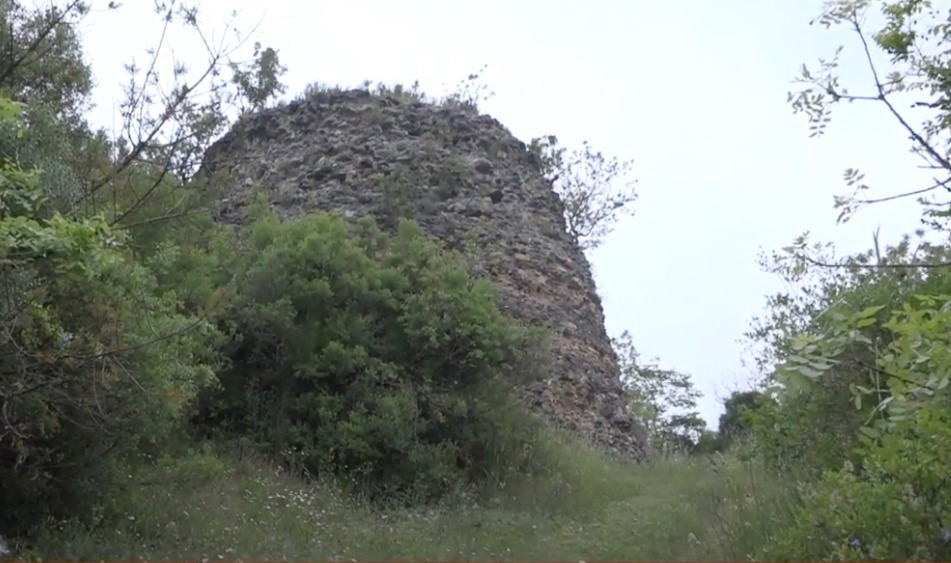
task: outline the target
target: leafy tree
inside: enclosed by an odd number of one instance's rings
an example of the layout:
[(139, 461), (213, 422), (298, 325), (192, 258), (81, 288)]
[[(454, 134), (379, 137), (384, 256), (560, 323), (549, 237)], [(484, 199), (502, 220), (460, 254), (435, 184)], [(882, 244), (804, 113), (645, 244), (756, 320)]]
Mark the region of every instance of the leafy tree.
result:
[(690, 449), (699, 442), (707, 424), (699, 415), (696, 401), (702, 394), (695, 389), (689, 376), (673, 370), (662, 369), (654, 364), (645, 364), (640, 361), (640, 356), (633, 344), (631, 335), (626, 331), (619, 338), (612, 340), (620, 362), (622, 380), (631, 397), (630, 409), (633, 415), (642, 421), (654, 446), (662, 450)]
[(625, 183), (623, 187), (616, 187), (615, 182), (627, 176), (632, 165), (631, 161), (620, 161), (615, 157), (608, 159), (600, 152), (595, 152), (585, 140), (581, 149), (567, 153), (566, 149), (558, 146), (557, 138), (551, 135), (533, 139), (528, 147), (538, 160), (543, 173), (551, 181), (556, 192), (564, 205), (564, 215), (568, 231), (585, 250), (599, 246), (622, 214), (633, 214), (633, 204), (637, 197), (632, 182)]
[[(131, 61), (126, 67), (129, 77), (119, 109), (118, 138), (110, 139), (102, 132), (92, 134), (81, 116), (87, 108), (92, 79), (75, 30), (89, 11), (86, 1), (73, 0), (47, 9), (29, 9), (16, 0), (0, 1), (0, 15), (5, 18), (0, 38), (8, 52), (0, 68), (0, 90), (15, 100), (29, 103), (25, 111), (32, 123), (33, 138), (23, 141), (27, 154), (57, 165), (56, 176), (49, 179), (51, 183), (64, 175), (73, 176), (71, 193), (49, 185), (63, 214), (106, 214), (109, 224), (129, 228), (129, 218), (165, 187), (169, 176), (184, 184), (193, 178), (208, 145), (228, 128), (231, 113), (246, 108), (258, 109), (285, 89), (279, 80), (284, 71), (274, 50), (256, 44), (253, 60), (239, 63), (232, 59), (243, 44), (211, 43), (199, 25), (199, 10), (183, 0), (155, 1), (155, 12), (161, 19), (163, 37), (172, 26), (181, 25), (198, 36), (206, 48), (205, 61), (193, 70), (173, 57), (163, 65), (170, 48), (162, 41), (148, 52), (148, 62), (144, 66)], [(167, 198), (161, 217), (176, 218), (190, 212), (175, 205), (176, 198)], [(109, 9), (119, 9), (119, 3), (109, 3)], [(202, 54), (189, 53), (192, 62)]]
[[(788, 411), (816, 391), (854, 404), (856, 437), (845, 443), (853, 457), (847, 464), (821, 471), (814, 486), (807, 487), (793, 525), (772, 543), (764, 557), (820, 558), (941, 559), (951, 554), (949, 477), (945, 462), (951, 429), (948, 388), (951, 359), (948, 354), (951, 299), (947, 238), (937, 245), (922, 243), (912, 250), (909, 237), (882, 255), (876, 242), (874, 251), (840, 261), (815, 257), (802, 237), (787, 250), (787, 262), (796, 273), (830, 271), (819, 295), (810, 295), (798, 319), (777, 328), (775, 381), (781, 385), (780, 405), (755, 425), (765, 429), (779, 421), (789, 421)], [(842, 222), (864, 206), (915, 196), (924, 207), (924, 223), (937, 231), (947, 229), (948, 202), (939, 198), (951, 176), (948, 148), (951, 55), (946, 48), (951, 36), (945, 13), (926, 1), (828, 1), (819, 21), (826, 26), (843, 25), (852, 30), (873, 79), (868, 91), (854, 94), (839, 83), (838, 54), (815, 70), (802, 68), (803, 90), (790, 96), (794, 109), (808, 114), (815, 135), (823, 133), (833, 107), (843, 102), (876, 103), (896, 119), (912, 143), (912, 149), (936, 175), (933, 184), (880, 198), (862, 197), (868, 187), (861, 172), (850, 168), (844, 176), (853, 193), (835, 198)], [(877, 7), (885, 18), (882, 28), (874, 32), (867, 30), (868, 12)], [(880, 69), (875, 63), (875, 46), (890, 56), (890, 69)], [(905, 110), (909, 101), (916, 110)]]
[(707, 431), (706, 422), (696, 411), (686, 414), (673, 414), (664, 422), (659, 437), (659, 442), (669, 451), (693, 453)]
[[(160, 47), (145, 70), (130, 64), (131, 78), (121, 110), (124, 122), (119, 140), (91, 131), (84, 119), (91, 82), (76, 30), (89, 9), (85, 2), (71, 1), (42, 8), (11, 0), (0, 1), (0, 167), (0, 288), (6, 297), (0, 307), (0, 353), (4, 358), (0, 376), (0, 527), (6, 533), (26, 531), (43, 518), (85, 514), (132, 474), (137, 464), (164, 455), (167, 440), (180, 429), (187, 408), (200, 389), (213, 382), (219, 333), (206, 317), (224, 294), (211, 266), (195, 269), (193, 275), (168, 275), (186, 254), (195, 265), (196, 253), (173, 240), (164, 240), (156, 225), (195, 213), (193, 190), (186, 198), (183, 185), (208, 142), (226, 126), (230, 83), (218, 77), (230, 51), (209, 46), (208, 66), (192, 80), (181, 65), (173, 64), (171, 86), (160, 79)], [(196, 11), (177, 1), (155, 3), (166, 27), (181, 22), (198, 32)]]
[[(854, 32), (873, 78), (870, 93), (852, 94), (841, 84), (837, 74), (838, 56), (821, 63), (818, 70), (803, 68), (801, 80), (805, 86), (790, 98), (796, 110), (806, 113), (816, 134), (822, 134), (834, 105), (844, 102), (873, 102), (882, 105), (908, 133), (914, 151), (933, 169), (951, 175), (947, 149), (949, 116), (947, 71), (951, 68), (951, 56), (939, 47), (951, 39), (951, 33), (942, 14), (927, 2), (916, 1), (882, 2), (837, 0), (827, 3), (819, 20), (824, 26), (846, 25)], [(880, 393), (882, 377), (875, 365), (878, 349), (889, 344), (896, 334), (885, 325), (891, 303), (905, 301), (905, 307), (914, 310), (922, 301), (909, 302), (911, 288), (944, 290), (946, 274), (934, 270), (947, 264), (945, 247), (922, 243), (910, 257), (908, 239), (884, 257), (879, 254), (876, 240), (875, 262), (852, 259), (844, 263), (818, 259), (809, 256), (803, 237), (787, 250), (800, 269), (808, 265), (848, 270), (847, 284), (852, 288), (877, 286), (890, 292), (864, 302), (864, 310), (854, 301), (844, 305), (842, 297), (827, 307), (831, 334), (817, 332), (815, 324), (788, 342), (793, 347), (782, 372), (792, 378), (815, 378), (830, 369), (850, 364), (879, 383), (873, 386)], [(940, 227), (947, 214), (947, 202), (939, 202), (932, 197), (944, 188), (946, 181), (939, 178), (933, 186), (898, 194), (879, 200), (859, 199), (858, 194), (868, 189), (860, 173), (850, 169), (845, 177), (855, 191), (850, 197), (836, 197), (836, 205), (844, 210), (839, 220), (847, 220), (850, 214), (862, 206), (903, 197), (919, 196), (932, 226)], [(900, 111), (896, 99), (903, 96), (919, 98), (915, 105), (928, 110), (932, 114), (918, 126)], [(872, 34), (864, 26), (866, 12), (874, 6), (880, 7), (885, 23), (881, 30)], [(871, 50), (873, 43), (890, 55), (892, 67), (886, 71), (877, 68)], [(853, 394), (871, 387), (851, 381)], [(880, 396), (880, 406), (891, 403), (890, 395)], [(857, 293), (847, 287), (845, 295)]]
[(280, 77), (288, 70), (280, 63), (276, 49), (268, 47), (262, 50), (260, 42), (256, 42), (254, 48), (254, 58), (250, 68), (244, 68), (240, 65), (232, 62), (230, 66), (233, 74), (232, 81), (238, 88), (238, 92), (243, 100), (240, 104), (241, 110), (259, 111), (273, 98), (286, 91), (286, 86), (280, 82)]
[(724, 412), (719, 419), (719, 433), (724, 443), (731, 443), (749, 434), (752, 426), (749, 415), (771, 400), (761, 391), (755, 391), (733, 392), (729, 398), (724, 402)]
[[(872, 77), (871, 83), (857, 93), (841, 84), (838, 74), (840, 47), (831, 59), (820, 61), (818, 68), (803, 67), (799, 81), (803, 87), (797, 92), (789, 93), (794, 111), (803, 113), (808, 117), (813, 135), (821, 135), (830, 121), (833, 108), (843, 103), (875, 103), (893, 117), (910, 139), (912, 152), (921, 158), (925, 167), (935, 170), (937, 176), (933, 184), (877, 198), (862, 198), (869, 188), (860, 170), (853, 168), (846, 170), (844, 177), (851, 193), (835, 197), (835, 206), (841, 209), (840, 220), (846, 220), (861, 207), (913, 196), (926, 206), (932, 226), (939, 226), (948, 215), (948, 201), (939, 201), (938, 196), (948, 190), (948, 182), (951, 178), (951, 162), (948, 155), (948, 135), (951, 122), (951, 83), (948, 79), (951, 56), (945, 47), (951, 36), (944, 12), (928, 0), (833, 0), (827, 2), (817, 21), (826, 27), (845, 26), (855, 34), (859, 49)], [(878, 32), (866, 29), (867, 13), (876, 6), (884, 18), (884, 25)], [(890, 57), (890, 66), (884, 70), (876, 65), (872, 50), (877, 46)], [(905, 111), (908, 103), (918, 111)], [(918, 114), (923, 117), (916, 123)]]
[[(0, 172), (0, 282), (6, 290), (0, 308), (0, 354), (4, 358), (0, 374), (0, 489), (4, 500), (0, 520), (3, 530), (24, 531), (46, 515), (66, 516), (87, 507), (95, 499), (94, 488), (104, 491), (115, 475), (104, 472), (110, 461), (130, 460), (144, 448), (156, 446), (176, 428), (191, 397), (212, 380), (213, 340), (216, 332), (206, 320), (183, 313), (174, 293), (160, 291), (149, 271), (134, 261), (123, 246), (124, 237), (111, 229), (102, 218), (70, 219), (52, 208), (39, 186), (37, 170), (23, 170), (11, 154), (3, 154)], [(19, 106), (7, 98), (0, 98), (1, 125), (15, 127)]]
[[(947, 328), (951, 319), (951, 297), (922, 295), (902, 303), (902, 308), (894, 310), (884, 328), (891, 332), (891, 339), (882, 348), (870, 370), (876, 374), (875, 385), (852, 387), (855, 404), (861, 408), (865, 398), (871, 398), (874, 407), (860, 433), (858, 463), (841, 470), (825, 472), (817, 486), (809, 490), (798, 512), (796, 524), (774, 545), (788, 557), (860, 557), (880, 559), (942, 559), (951, 554), (951, 536), (948, 532), (947, 516), (951, 510), (951, 476), (944, 462), (951, 446), (951, 425), (948, 390), (951, 337)], [(867, 323), (880, 307), (875, 307), (837, 319), (830, 334), (820, 339), (803, 338), (797, 342), (805, 361), (825, 360), (830, 367), (838, 361), (835, 347), (854, 343), (857, 330)], [(796, 358), (785, 369), (792, 370), (801, 365)], [(858, 341), (871, 345), (871, 341), (859, 336)]]
[[(858, 432), (868, 419), (874, 406), (866, 401), (856, 410), (852, 390), (879, 388), (880, 375), (874, 367), (882, 348), (892, 341), (894, 334), (886, 328), (888, 309), (919, 294), (940, 294), (951, 290), (951, 278), (924, 266), (932, 262), (946, 260), (947, 248), (922, 241), (915, 247), (907, 236), (902, 242), (879, 253), (873, 250), (838, 261), (846, 267), (832, 269), (811, 264), (800, 257), (775, 255), (774, 266), (797, 291), (793, 290), (771, 297), (768, 315), (756, 321), (756, 326), (748, 335), (761, 346), (759, 364), (768, 376), (764, 384), (779, 399), (757, 414), (758, 445), (770, 459), (788, 468), (790, 463), (812, 475), (836, 468), (848, 457), (857, 462), (852, 449), (858, 445)], [(815, 358), (816, 348), (803, 348), (803, 340), (830, 337), (839, 333), (836, 346), (826, 348), (822, 359)], [(875, 313), (851, 329), (849, 343), (841, 338), (842, 320), (868, 310)], [(865, 268), (872, 263), (877, 263), (876, 254), (894, 268)]]
[(71, 0), (61, 7), (54, 5), (44, 9), (28, 9), (17, 0), (1, 0), (0, 5), (0, 20), (3, 24), (0, 34), (3, 55), (0, 60), (0, 92), (18, 101), (29, 101), (31, 105), (55, 108), (60, 115), (78, 118), (88, 107), (88, 96), (92, 87), (91, 73), (84, 59), (76, 26), (89, 11), (88, 3), (78, 0)]
[(693, 454), (698, 456), (709, 455), (724, 451), (727, 445), (719, 433), (705, 428), (701, 431), (698, 441), (688, 449)]

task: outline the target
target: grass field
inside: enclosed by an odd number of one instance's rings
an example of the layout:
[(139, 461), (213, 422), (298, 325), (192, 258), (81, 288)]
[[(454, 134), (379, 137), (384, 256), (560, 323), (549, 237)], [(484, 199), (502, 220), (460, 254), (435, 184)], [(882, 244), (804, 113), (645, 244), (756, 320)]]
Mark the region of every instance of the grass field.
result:
[(258, 459), (220, 454), (197, 459), (193, 463), (156, 469), (119, 504), (108, 506), (106, 512), (122, 514), (119, 525), (82, 526), (65, 523), (52, 524), (26, 554), (43, 559), (169, 559), (173, 558), (244, 559), (528, 559), (588, 560), (593, 559), (747, 559), (770, 539), (770, 532), (783, 524), (787, 497), (780, 485), (730, 456), (701, 459), (662, 459), (648, 466), (622, 466), (577, 443), (559, 446), (557, 467), (549, 476), (519, 483), (500, 483), (477, 501), (460, 494), (437, 507), (422, 509), (384, 509), (347, 494), (336, 483), (306, 481)]

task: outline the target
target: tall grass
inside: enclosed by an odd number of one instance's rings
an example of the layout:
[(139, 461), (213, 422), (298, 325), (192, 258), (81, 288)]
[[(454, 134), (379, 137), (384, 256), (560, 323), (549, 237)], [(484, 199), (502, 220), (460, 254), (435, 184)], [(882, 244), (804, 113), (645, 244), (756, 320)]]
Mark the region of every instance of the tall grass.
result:
[(349, 488), (330, 480), (308, 480), (252, 456), (227, 453), (197, 455), (187, 462), (156, 468), (121, 500), (106, 507), (113, 517), (96, 526), (64, 522), (50, 524), (32, 546), (19, 546), (27, 557), (81, 559), (364, 559), (751, 559), (783, 523), (789, 496), (782, 484), (729, 455), (702, 459), (666, 458), (637, 468), (616, 463), (589, 447), (571, 440), (557, 439), (552, 447), (553, 466), (546, 475), (519, 481), (500, 481), (479, 496), (462, 492), (438, 506), (414, 509), (384, 508), (342, 491)]

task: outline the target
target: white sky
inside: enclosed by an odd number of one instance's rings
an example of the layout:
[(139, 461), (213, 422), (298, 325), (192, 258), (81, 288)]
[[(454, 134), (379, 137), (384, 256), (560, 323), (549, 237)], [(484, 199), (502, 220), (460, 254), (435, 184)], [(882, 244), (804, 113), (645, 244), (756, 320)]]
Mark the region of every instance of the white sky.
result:
[[(722, 408), (718, 400), (754, 377), (743, 364), (742, 334), (764, 305), (764, 296), (780, 288), (779, 280), (758, 270), (757, 250), (777, 250), (808, 229), (816, 240), (835, 240), (843, 252), (868, 249), (873, 229), (880, 225), (883, 244), (918, 226), (919, 209), (912, 201), (870, 208), (844, 226), (836, 226), (831, 196), (845, 191), (840, 175), (850, 165), (864, 170), (876, 196), (921, 187), (928, 181), (907, 151), (906, 136), (878, 105), (855, 105), (838, 109), (827, 136), (810, 140), (804, 116), (794, 116), (785, 98), (800, 65), (831, 56), (836, 45), (846, 44), (842, 73), (855, 94), (867, 89), (869, 77), (852, 35), (808, 24), (821, 8), (821, 0), (682, 0), (674, 1), (618, 0), (510, 0), (506, 1), (386, 0), (295, 1), (205, 0), (202, 6), (204, 27), (219, 30), (231, 9), (239, 10), (239, 27), (246, 30), (261, 22), (254, 39), (279, 50), (291, 96), (313, 82), (356, 86), (365, 81), (409, 84), (418, 79), (425, 93), (437, 95), (487, 64), (483, 80), (496, 95), (481, 106), (523, 140), (554, 133), (570, 149), (586, 140), (606, 154), (633, 160), (639, 195), (635, 217), (626, 219), (591, 256), (611, 336), (629, 329), (643, 358), (659, 357), (659, 365), (689, 373), (702, 393), (701, 413), (715, 429)], [(96, 119), (109, 126), (114, 102), (120, 99), (124, 62), (145, 62), (144, 48), (156, 43), (160, 28), (147, 0), (128, 0), (118, 12), (93, 13), (82, 27), (98, 84)], [(177, 56), (189, 61), (187, 43), (173, 41)]]

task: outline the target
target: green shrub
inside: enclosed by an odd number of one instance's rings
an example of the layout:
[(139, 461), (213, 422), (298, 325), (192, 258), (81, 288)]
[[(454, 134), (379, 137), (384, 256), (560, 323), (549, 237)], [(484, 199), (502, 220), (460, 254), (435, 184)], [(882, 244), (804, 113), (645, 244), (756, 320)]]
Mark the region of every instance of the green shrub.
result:
[(812, 479), (820, 477), (824, 471), (838, 469), (846, 459), (855, 462), (854, 449), (858, 444), (858, 431), (866, 418), (865, 414), (856, 410), (849, 393), (848, 382), (835, 381), (832, 373), (828, 379), (808, 388), (794, 391), (788, 389), (779, 402), (765, 402), (757, 411), (747, 414), (754, 440), (750, 446), (758, 457), (772, 468), (801, 478)]
[(763, 347), (758, 362), (764, 371), (776, 368), (767, 381), (778, 391), (777, 399), (755, 417), (754, 428), (758, 449), (773, 466), (810, 478), (819, 478), (826, 470), (836, 470), (846, 461), (859, 462), (853, 451), (859, 444), (859, 431), (872, 414), (875, 404), (867, 400), (856, 409), (853, 389), (862, 388), (877, 394), (885, 378), (876, 366), (882, 351), (894, 341), (896, 333), (887, 326), (892, 310), (915, 295), (937, 295), (951, 292), (951, 277), (941, 270), (913, 267), (917, 264), (940, 263), (948, 260), (948, 249), (921, 242), (914, 248), (910, 237), (905, 237), (900, 244), (885, 249), (883, 260), (898, 267), (887, 269), (864, 269), (875, 256), (873, 251), (848, 257), (845, 263), (854, 267), (837, 269), (807, 267), (789, 258), (773, 257), (769, 269), (783, 275), (784, 280), (800, 287), (798, 292), (772, 295), (766, 317), (757, 320), (748, 336)]
[(378, 497), (403, 495), (422, 500), (434, 498), (459, 485), (478, 483), (487, 476), (531, 468), (539, 457), (531, 452), (537, 425), (512, 399), (511, 382), (539, 376), (544, 368), (543, 356), (529, 354), (540, 345), (540, 333), (523, 327), (497, 310), (491, 285), (487, 281), (469, 279), (464, 262), (426, 239), (414, 222), (402, 222), (395, 237), (386, 236), (369, 220), (353, 226), (335, 215), (321, 214), (284, 222), (268, 215), (256, 220), (242, 253), (243, 263), (236, 277), (236, 296), (223, 319), (235, 338), (226, 351), (231, 366), (220, 374), (222, 389), (204, 395), (194, 420), (200, 431), (240, 437), (313, 473), (331, 471)]
[(770, 545), (763, 555), (767, 559), (781, 558), (786, 559), (918, 559), (945, 560), (951, 556), (951, 472), (944, 461), (951, 458), (951, 415), (945, 405), (940, 408), (927, 408), (918, 412), (914, 426), (902, 431), (888, 434), (878, 443), (868, 449), (860, 471), (848, 466), (842, 470), (827, 472), (819, 484), (807, 488), (793, 524)]
[[(856, 407), (874, 410), (862, 428), (854, 452), (858, 462), (836, 472), (827, 472), (817, 486), (810, 490), (796, 525), (790, 529), (784, 543), (778, 543), (773, 554), (789, 552), (796, 558), (829, 557), (860, 557), (882, 559), (939, 559), (951, 556), (951, 531), (948, 524), (951, 511), (951, 473), (945, 460), (951, 459), (951, 401), (948, 394), (950, 357), (948, 328), (951, 317), (951, 299), (947, 295), (918, 294), (891, 308), (871, 307), (857, 313), (833, 316), (830, 329), (821, 335), (808, 335), (793, 343), (800, 352), (782, 367), (787, 374), (804, 373), (801, 366), (814, 365), (819, 378), (825, 365), (832, 365), (846, 346), (864, 346), (875, 355), (875, 363), (868, 365), (870, 384), (853, 386), (849, 391)], [(880, 325), (884, 335), (876, 340), (864, 336), (859, 329), (878, 323), (882, 311), (888, 314), (888, 321)]]
[[(161, 444), (183, 419), (184, 408), (213, 377), (210, 354), (217, 332), (206, 320), (182, 313), (176, 293), (160, 290), (153, 275), (126, 251), (122, 236), (111, 229), (101, 217), (69, 218), (57, 212), (39, 185), (39, 170), (23, 171), (7, 152), (2, 150), (0, 176), (0, 283), (4, 297), (0, 302), (0, 413), (0, 528), (7, 533), (25, 532), (46, 516), (62, 517), (88, 509), (119, 480), (118, 470)], [(16, 124), (19, 107), (0, 97), (0, 115), (5, 125)]]

